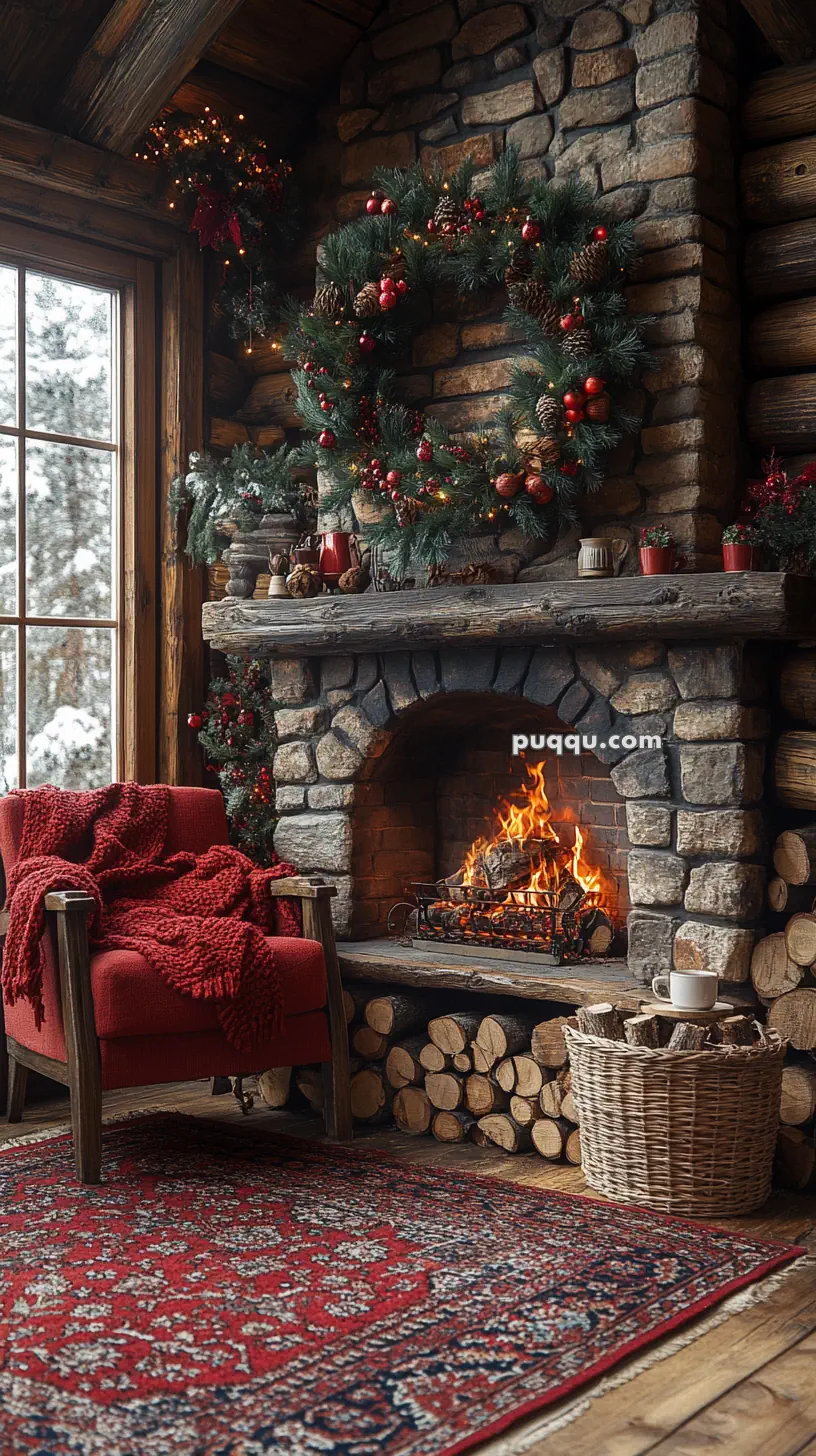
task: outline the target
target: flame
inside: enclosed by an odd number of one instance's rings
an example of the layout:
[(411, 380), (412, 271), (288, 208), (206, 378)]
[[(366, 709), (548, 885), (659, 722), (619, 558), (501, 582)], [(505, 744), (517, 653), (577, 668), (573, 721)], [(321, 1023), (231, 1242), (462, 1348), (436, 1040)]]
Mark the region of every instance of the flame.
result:
[(534, 905), (543, 902), (538, 898), (557, 893), (571, 881), (575, 881), (589, 898), (584, 905), (600, 905), (604, 898), (603, 875), (587, 858), (585, 836), (576, 823), (572, 847), (563, 843), (552, 822), (552, 810), (545, 788), (545, 767), (543, 763), (524, 765), (529, 779), (517, 792), (519, 803), (506, 798), (497, 809), (497, 827), (493, 835), (480, 837), (469, 848), (455, 882), (464, 886), (486, 886), (485, 858), (502, 843), (515, 844), (523, 854), (525, 846), (547, 844), (547, 849), (538, 849), (531, 855), (529, 879), (526, 884), (508, 892), (504, 903)]

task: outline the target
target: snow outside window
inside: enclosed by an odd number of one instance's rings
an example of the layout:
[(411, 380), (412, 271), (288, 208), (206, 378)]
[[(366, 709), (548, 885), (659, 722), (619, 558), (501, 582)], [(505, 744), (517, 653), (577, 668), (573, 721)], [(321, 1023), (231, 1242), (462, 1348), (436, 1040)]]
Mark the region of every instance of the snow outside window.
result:
[(0, 792), (49, 783), (76, 790), (103, 786), (118, 775), (117, 654), (120, 608), (118, 527), (121, 495), (119, 293), (29, 267), (0, 264)]

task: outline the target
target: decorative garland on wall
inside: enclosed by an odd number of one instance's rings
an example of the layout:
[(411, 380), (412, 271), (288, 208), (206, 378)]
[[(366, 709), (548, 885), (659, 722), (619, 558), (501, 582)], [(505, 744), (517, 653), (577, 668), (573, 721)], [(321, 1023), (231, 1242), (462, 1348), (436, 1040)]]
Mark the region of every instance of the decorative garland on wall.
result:
[(271, 766), (277, 741), (274, 725), (274, 710), (270, 705), (267, 665), (262, 661), (227, 657), (228, 678), (214, 678), (210, 683), (205, 708), (188, 716), (188, 725), (197, 735), (206, 756), (207, 768), (218, 775), (234, 842), (251, 858), (262, 865), (272, 862), (274, 832), (277, 822), (274, 785), (271, 776)]
[(300, 233), (300, 205), (290, 177), (292, 168), (283, 161), (270, 163), (265, 142), (245, 128), (242, 114), (229, 123), (206, 107), (200, 117), (177, 113), (160, 116), (151, 127), (135, 156), (165, 168), (180, 191), (180, 203), (170, 200), (170, 208), (189, 203), (191, 210), (190, 230), (196, 232), (202, 249), (210, 248), (222, 261), (222, 278), (218, 298), (234, 338), (251, 342), (253, 335), (264, 336), (280, 321), (280, 300), (275, 275), (276, 258), (294, 244)]
[[(491, 522), (516, 526), (528, 536), (553, 537), (561, 525), (576, 523), (580, 494), (600, 488), (603, 456), (640, 422), (619, 407), (614, 394), (646, 360), (641, 321), (626, 316), (624, 275), (635, 254), (632, 223), (604, 223), (597, 201), (575, 180), (560, 184), (524, 178), (515, 151), (509, 148), (474, 195), (472, 164), (466, 164), (447, 182), (418, 168), (378, 170), (365, 214), (324, 239), (319, 263), (325, 280), (309, 307), (290, 306), (286, 316), (297, 353), (297, 407), (312, 438), (298, 458), (326, 471), (333, 483), (325, 503), (328, 508), (350, 507), (359, 491), (382, 503), (382, 517), (365, 533), (404, 570), (412, 559), (432, 568), (444, 562), (454, 542)], [(415, 305), (423, 290), (445, 284), (462, 294), (503, 284), (508, 290), (506, 321), (527, 347), (513, 367), (506, 405), (497, 412), (493, 430), (465, 437), (399, 402), (394, 365), (405, 358), (420, 315)]]

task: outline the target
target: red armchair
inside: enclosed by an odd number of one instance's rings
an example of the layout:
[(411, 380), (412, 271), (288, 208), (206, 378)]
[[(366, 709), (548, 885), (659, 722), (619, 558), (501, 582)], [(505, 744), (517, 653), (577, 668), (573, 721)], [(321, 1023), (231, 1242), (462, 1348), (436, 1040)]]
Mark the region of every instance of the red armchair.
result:
[[(342, 991), (330, 906), (335, 887), (300, 877), (273, 881), (270, 893), (302, 900), (304, 938), (275, 938), (276, 959), (284, 984), (284, 1024), (280, 1037), (261, 1041), (248, 1053), (239, 1053), (223, 1034), (213, 1003), (177, 994), (137, 952), (119, 950), (90, 954), (85, 917), (93, 902), (81, 892), (64, 891), (47, 894), (46, 970), (43, 987), (45, 1020), (38, 1030), (31, 1005), (24, 1000), (5, 1008), (5, 1050), (8, 1056), (8, 1122), (21, 1121), (29, 1068), (69, 1086), (76, 1172), (85, 1184), (101, 1181), (101, 1102), (102, 1090), (263, 1070), (269, 1067), (312, 1062), (323, 1063), (327, 1135), (343, 1140), (351, 1137), (348, 1043)], [(198, 853), (227, 841), (227, 823), (221, 794), (215, 790), (171, 788), (167, 853), (186, 850)], [(0, 861), (7, 877), (18, 858), (23, 816), (22, 800), (11, 796), (0, 800)], [(0, 945), (8, 919), (0, 912)], [(0, 872), (0, 905), (6, 896)]]

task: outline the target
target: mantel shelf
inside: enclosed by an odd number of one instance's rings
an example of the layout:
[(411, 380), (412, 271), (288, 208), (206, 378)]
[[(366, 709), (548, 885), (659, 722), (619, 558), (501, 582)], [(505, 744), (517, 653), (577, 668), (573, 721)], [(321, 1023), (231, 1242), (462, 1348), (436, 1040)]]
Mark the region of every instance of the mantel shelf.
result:
[(610, 641), (652, 637), (670, 640), (722, 637), (793, 639), (816, 636), (816, 584), (810, 578), (781, 573), (714, 573), (708, 574), (488, 586), (430, 588), (397, 593), (321, 597), (307, 601), (225, 599), (203, 605), (203, 635), (213, 648), (238, 655), (290, 657), (403, 650), (539, 644), (557, 639)]

